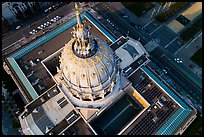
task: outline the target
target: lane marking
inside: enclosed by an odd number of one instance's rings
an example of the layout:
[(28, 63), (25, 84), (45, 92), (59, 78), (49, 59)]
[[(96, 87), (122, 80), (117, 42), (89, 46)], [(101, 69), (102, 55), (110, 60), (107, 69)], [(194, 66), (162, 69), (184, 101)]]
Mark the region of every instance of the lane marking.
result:
[[(14, 35), (17, 35), (18, 33), (22, 33), (22, 31), (24, 31), (26, 29), (30, 30), (29, 29), (27, 26), (23, 26), (26, 27), (22, 29), (11, 35), (3, 40), (2, 41), (2, 42), (6, 40)], [(45, 17), (40, 19), (40, 20), (37, 21), (33, 23), (30, 23), (33, 25), (41, 21), (42, 23), (42, 20), (46, 19), (47, 20), (46, 17), (48, 16), (52, 15), (58, 11), (59, 13), (60, 10), (56, 9), (58, 10), (56, 10), (49, 14)], [(64, 10), (65, 7), (67, 8), (66, 6), (63, 8), (61, 10)], [(69, 5), (71, 4), (67, 5), (67, 6), (71, 6)], [(48, 21), (46, 21), (46, 22), (47, 22)]]
[(202, 35), (202, 31), (198, 36), (191, 41), (186, 47), (187, 48), (199, 37)]
[(3, 51), (13, 46), (19, 42), (20, 41), (26, 38), (24, 37), (11, 44), (3, 49), (1, 50)]
[[(175, 54), (176, 54), (185, 47), (188, 48), (192, 42), (190, 44), (186, 46), (186, 44), (185, 44), (174, 53)], [(202, 32), (195, 38), (195, 39), (198, 38), (201, 34), (202, 36)]]
[(164, 47), (166, 48), (180, 36), (175, 37), (170, 43), (169, 43)]
[(152, 20), (142, 27), (143, 28), (144, 28), (154, 21), (156, 19), (154, 19)]
[(151, 35), (160, 28), (165, 24), (163, 24), (161, 25), (152, 32), (148, 35)]

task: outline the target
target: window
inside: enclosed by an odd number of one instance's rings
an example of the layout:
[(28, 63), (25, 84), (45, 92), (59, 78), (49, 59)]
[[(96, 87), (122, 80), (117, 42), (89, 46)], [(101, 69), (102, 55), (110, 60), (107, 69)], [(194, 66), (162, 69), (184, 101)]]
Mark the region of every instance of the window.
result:
[(62, 98), (57, 101), (57, 102), (61, 108), (62, 108), (68, 104), (67, 99), (66, 101), (65, 97), (62, 97)]
[(65, 100), (60, 104), (58, 105), (62, 108), (67, 104), (68, 104), (67, 100)]
[(56, 102), (59, 104), (64, 100), (65, 100), (65, 97), (62, 97), (61, 99)]

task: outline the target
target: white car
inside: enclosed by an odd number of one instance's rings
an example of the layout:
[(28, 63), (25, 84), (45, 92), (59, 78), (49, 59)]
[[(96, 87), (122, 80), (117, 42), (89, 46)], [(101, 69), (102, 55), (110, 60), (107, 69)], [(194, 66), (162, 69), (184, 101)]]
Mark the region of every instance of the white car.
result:
[(60, 19), (61, 17), (60, 16), (56, 16), (56, 18)]
[(22, 26), (17, 26), (16, 29), (17, 30)]
[(161, 70), (166, 74), (167, 74), (167, 70), (163, 69)]
[(178, 63), (183, 63), (181, 62), (183, 61), (178, 58), (173, 59)]
[(38, 26), (38, 29), (41, 29), (39, 30), (44, 29), (40, 26)]
[(30, 34), (35, 34), (35, 31), (31, 31)]
[(56, 22), (56, 19), (54, 18), (50, 20), (53, 22)]
[(45, 23), (45, 26), (48, 27), (50, 25), (47, 23)]
[(37, 30), (33, 29), (32, 33), (33, 31), (33, 35), (34, 34), (38, 32)]
[(124, 15), (123, 18), (128, 18), (128, 16), (126, 15)]

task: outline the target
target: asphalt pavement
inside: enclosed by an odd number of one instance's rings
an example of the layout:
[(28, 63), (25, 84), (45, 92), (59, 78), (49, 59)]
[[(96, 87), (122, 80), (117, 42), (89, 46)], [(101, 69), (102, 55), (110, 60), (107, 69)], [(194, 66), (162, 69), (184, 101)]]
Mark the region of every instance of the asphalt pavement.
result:
[(151, 33), (150, 33), (153, 38), (157, 40), (161, 47), (162, 46), (164, 48), (166, 48), (167, 45), (178, 36), (175, 32), (172, 31), (169, 27), (164, 24), (165, 25), (163, 25), (159, 28)]
[(183, 45), (184, 44), (180, 43), (180, 41), (179, 37), (175, 37), (177, 38), (173, 40), (175, 41), (172, 41), (172, 43), (170, 43), (166, 49), (171, 53), (173, 54), (177, 53), (175, 52), (178, 51)]
[(145, 31), (155, 39), (157, 40), (162, 47), (163, 48), (167, 49), (170, 53), (175, 53), (182, 45), (179, 44), (179, 40), (178, 35), (180, 35), (176, 33), (167, 26), (167, 24), (171, 22), (173, 20), (177, 18), (180, 14), (191, 6), (193, 5), (188, 4), (190, 5), (188, 5), (184, 7), (174, 15), (165, 22), (164, 23), (160, 23), (155, 20), (157, 19), (153, 19), (147, 23), (147, 24), (143, 26)]
[(182, 60), (184, 65), (190, 69), (194, 74), (195, 72), (195, 75), (197, 75), (199, 80), (198, 81), (201, 85), (202, 81), (202, 68), (194, 62), (191, 59), (192, 56), (201, 48), (202, 48), (202, 31), (201, 33), (197, 33), (199, 34), (192, 40), (179, 49), (175, 54), (177, 56)]
[[(142, 32), (143, 31), (138, 31), (135, 26), (131, 25), (128, 19), (126, 20), (121, 16), (119, 11), (118, 11), (108, 3), (101, 3), (97, 5), (94, 8), (98, 10), (104, 17), (105, 18), (111, 20), (111, 21), (119, 30), (124, 36), (128, 36), (127, 35), (135, 39), (137, 39), (141, 38), (141, 41), (143, 44), (149, 42), (147, 41), (151, 41), (150, 40), (146, 33)], [(121, 27), (122, 26), (124, 27)]]

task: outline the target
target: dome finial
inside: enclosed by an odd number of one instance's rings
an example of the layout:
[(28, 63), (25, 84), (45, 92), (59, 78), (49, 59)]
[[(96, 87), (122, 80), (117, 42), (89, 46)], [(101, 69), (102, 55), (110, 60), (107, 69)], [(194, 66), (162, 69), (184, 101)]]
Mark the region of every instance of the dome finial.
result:
[(94, 54), (95, 54), (97, 47), (98, 47), (96, 42), (92, 41), (91, 36), (89, 30), (89, 28), (88, 30), (86, 26), (85, 28), (85, 23), (84, 25), (80, 16), (79, 8), (77, 3), (75, 3), (76, 14), (77, 24), (76, 29), (74, 29), (74, 31), (73, 35), (75, 39), (75, 43), (73, 49), (74, 53), (80, 57), (85, 58), (92, 56)]
[(76, 15), (78, 27), (81, 28), (82, 27), (82, 23), (79, 10), (78, 11), (78, 7), (77, 3), (75, 3)]
[(78, 7), (77, 3), (75, 3), (75, 7), (76, 11), (78, 11)]

